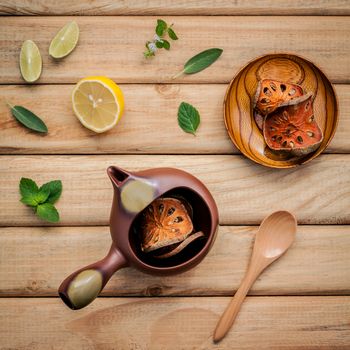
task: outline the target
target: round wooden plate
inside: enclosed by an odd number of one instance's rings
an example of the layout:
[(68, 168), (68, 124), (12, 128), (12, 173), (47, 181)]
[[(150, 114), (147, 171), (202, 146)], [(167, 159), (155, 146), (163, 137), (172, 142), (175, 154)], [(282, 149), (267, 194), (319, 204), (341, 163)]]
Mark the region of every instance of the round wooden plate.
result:
[[(318, 156), (327, 146), (333, 137), (338, 123), (338, 102), (333, 88), (327, 77), (311, 62), (295, 55), (287, 54), (270, 54), (256, 59), (245, 66), (230, 83), (224, 101), (224, 117), (227, 130), (232, 141), (241, 152), (252, 160), (265, 166), (277, 168), (288, 168), (308, 162)], [(253, 115), (253, 100), (259, 80), (270, 79), (301, 85), (305, 93), (311, 92), (314, 97), (313, 107), (315, 119), (323, 132), (324, 138), (319, 148), (313, 153), (300, 157), (273, 152), (267, 147), (262, 134), (255, 122)]]

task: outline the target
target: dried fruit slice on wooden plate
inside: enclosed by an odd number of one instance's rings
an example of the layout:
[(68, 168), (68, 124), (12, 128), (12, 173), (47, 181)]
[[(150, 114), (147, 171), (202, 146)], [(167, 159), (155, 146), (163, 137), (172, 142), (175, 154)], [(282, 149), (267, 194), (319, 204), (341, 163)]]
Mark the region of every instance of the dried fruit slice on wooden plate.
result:
[(316, 150), (322, 141), (323, 137), (322, 132), (314, 118), (312, 102), (312, 95), (308, 94), (295, 99), (288, 101), (275, 111), (267, 116), (263, 125), (263, 132), (265, 141), (269, 148), (276, 151), (287, 151), (296, 156), (300, 156), (308, 154)]
[(303, 95), (303, 91), (302, 87), (296, 84), (291, 84), (269, 79), (266, 79), (259, 82), (256, 93), (253, 103), (254, 113), (254, 117), (258, 126), (262, 131), (264, 117), (268, 114), (276, 110), (278, 107), (287, 102)]
[(154, 257), (164, 258), (176, 255), (197, 238), (204, 236), (202, 232), (193, 233), (194, 228), (191, 217), (191, 209), (187, 208), (188, 204), (176, 198), (158, 198), (149, 205), (144, 211), (141, 222), (141, 248), (145, 253), (152, 252), (158, 253)]

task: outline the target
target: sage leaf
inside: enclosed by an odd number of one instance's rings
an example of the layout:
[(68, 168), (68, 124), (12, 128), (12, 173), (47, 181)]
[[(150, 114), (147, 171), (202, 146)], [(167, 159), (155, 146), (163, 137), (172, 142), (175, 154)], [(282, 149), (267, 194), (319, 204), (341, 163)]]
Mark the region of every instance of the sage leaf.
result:
[(176, 34), (173, 29), (169, 27), (168, 29), (168, 33), (169, 37), (173, 40), (178, 40), (178, 38)]
[(170, 43), (166, 40), (163, 39), (163, 47), (167, 50), (171, 49), (170, 48)]
[(184, 68), (181, 72), (174, 76), (173, 79), (174, 79), (183, 74), (193, 74), (201, 71), (208, 67), (216, 61), (221, 55), (223, 51), (222, 49), (216, 48), (213, 48), (206, 50), (194, 56), (185, 63)]
[(160, 19), (158, 19), (157, 22), (156, 30), (155, 30), (157, 35), (160, 37), (162, 37), (164, 33), (164, 32), (167, 28), (167, 26), (166, 22)]
[(52, 203), (44, 203), (39, 205), (38, 204), (36, 211), (37, 215), (42, 219), (49, 222), (53, 222), (54, 223), (59, 221), (59, 214), (57, 210)]
[(178, 112), (178, 123), (182, 130), (188, 133), (195, 135), (195, 133), (200, 123), (200, 116), (198, 110), (190, 104), (185, 102), (182, 102), (179, 107)]
[(62, 182), (59, 180), (53, 180), (55, 181), (51, 181), (41, 186), (40, 191), (49, 191), (49, 195), (46, 200), (48, 202), (52, 204), (53, 204), (60, 198), (62, 191)]
[(43, 121), (31, 111), (23, 107), (18, 105), (14, 106), (9, 105), (11, 109), (12, 114), (15, 118), (15, 119), (28, 128), (34, 131), (42, 133), (47, 133), (48, 131), (47, 127)]

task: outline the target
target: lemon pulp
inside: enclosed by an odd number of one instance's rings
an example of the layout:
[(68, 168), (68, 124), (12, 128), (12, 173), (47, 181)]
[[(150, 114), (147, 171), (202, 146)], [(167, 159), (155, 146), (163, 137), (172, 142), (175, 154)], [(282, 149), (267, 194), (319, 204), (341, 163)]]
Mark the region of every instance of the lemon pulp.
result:
[(109, 130), (117, 124), (123, 112), (124, 106), (124, 101), (123, 94), (119, 86), (110, 79), (105, 77), (88, 77), (78, 82), (74, 90), (73, 89), (72, 99), (73, 109), (77, 117), (85, 127), (95, 132), (100, 133)]

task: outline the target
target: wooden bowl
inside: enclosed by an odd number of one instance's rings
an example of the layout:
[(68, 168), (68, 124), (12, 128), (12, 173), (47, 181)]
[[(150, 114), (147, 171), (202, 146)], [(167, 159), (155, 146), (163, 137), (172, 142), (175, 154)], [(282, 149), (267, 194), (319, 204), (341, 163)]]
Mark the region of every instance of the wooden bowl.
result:
[[(338, 121), (338, 105), (335, 92), (330, 82), (323, 72), (312, 63), (307, 60), (292, 54), (269, 54), (254, 60), (241, 69), (231, 82), (227, 90), (224, 102), (224, 116), (226, 128), (233, 143), (245, 156), (262, 165), (275, 168), (288, 168), (303, 164), (315, 158), (327, 147), (334, 135)], [(323, 132), (324, 138), (318, 149), (312, 153), (300, 157), (271, 151), (265, 143), (262, 133), (256, 125), (253, 115), (253, 100), (258, 83), (261, 79), (271, 79), (301, 85), (305, 92), (311, 92), (314, 96), (313, 106), (315, 119)]]

